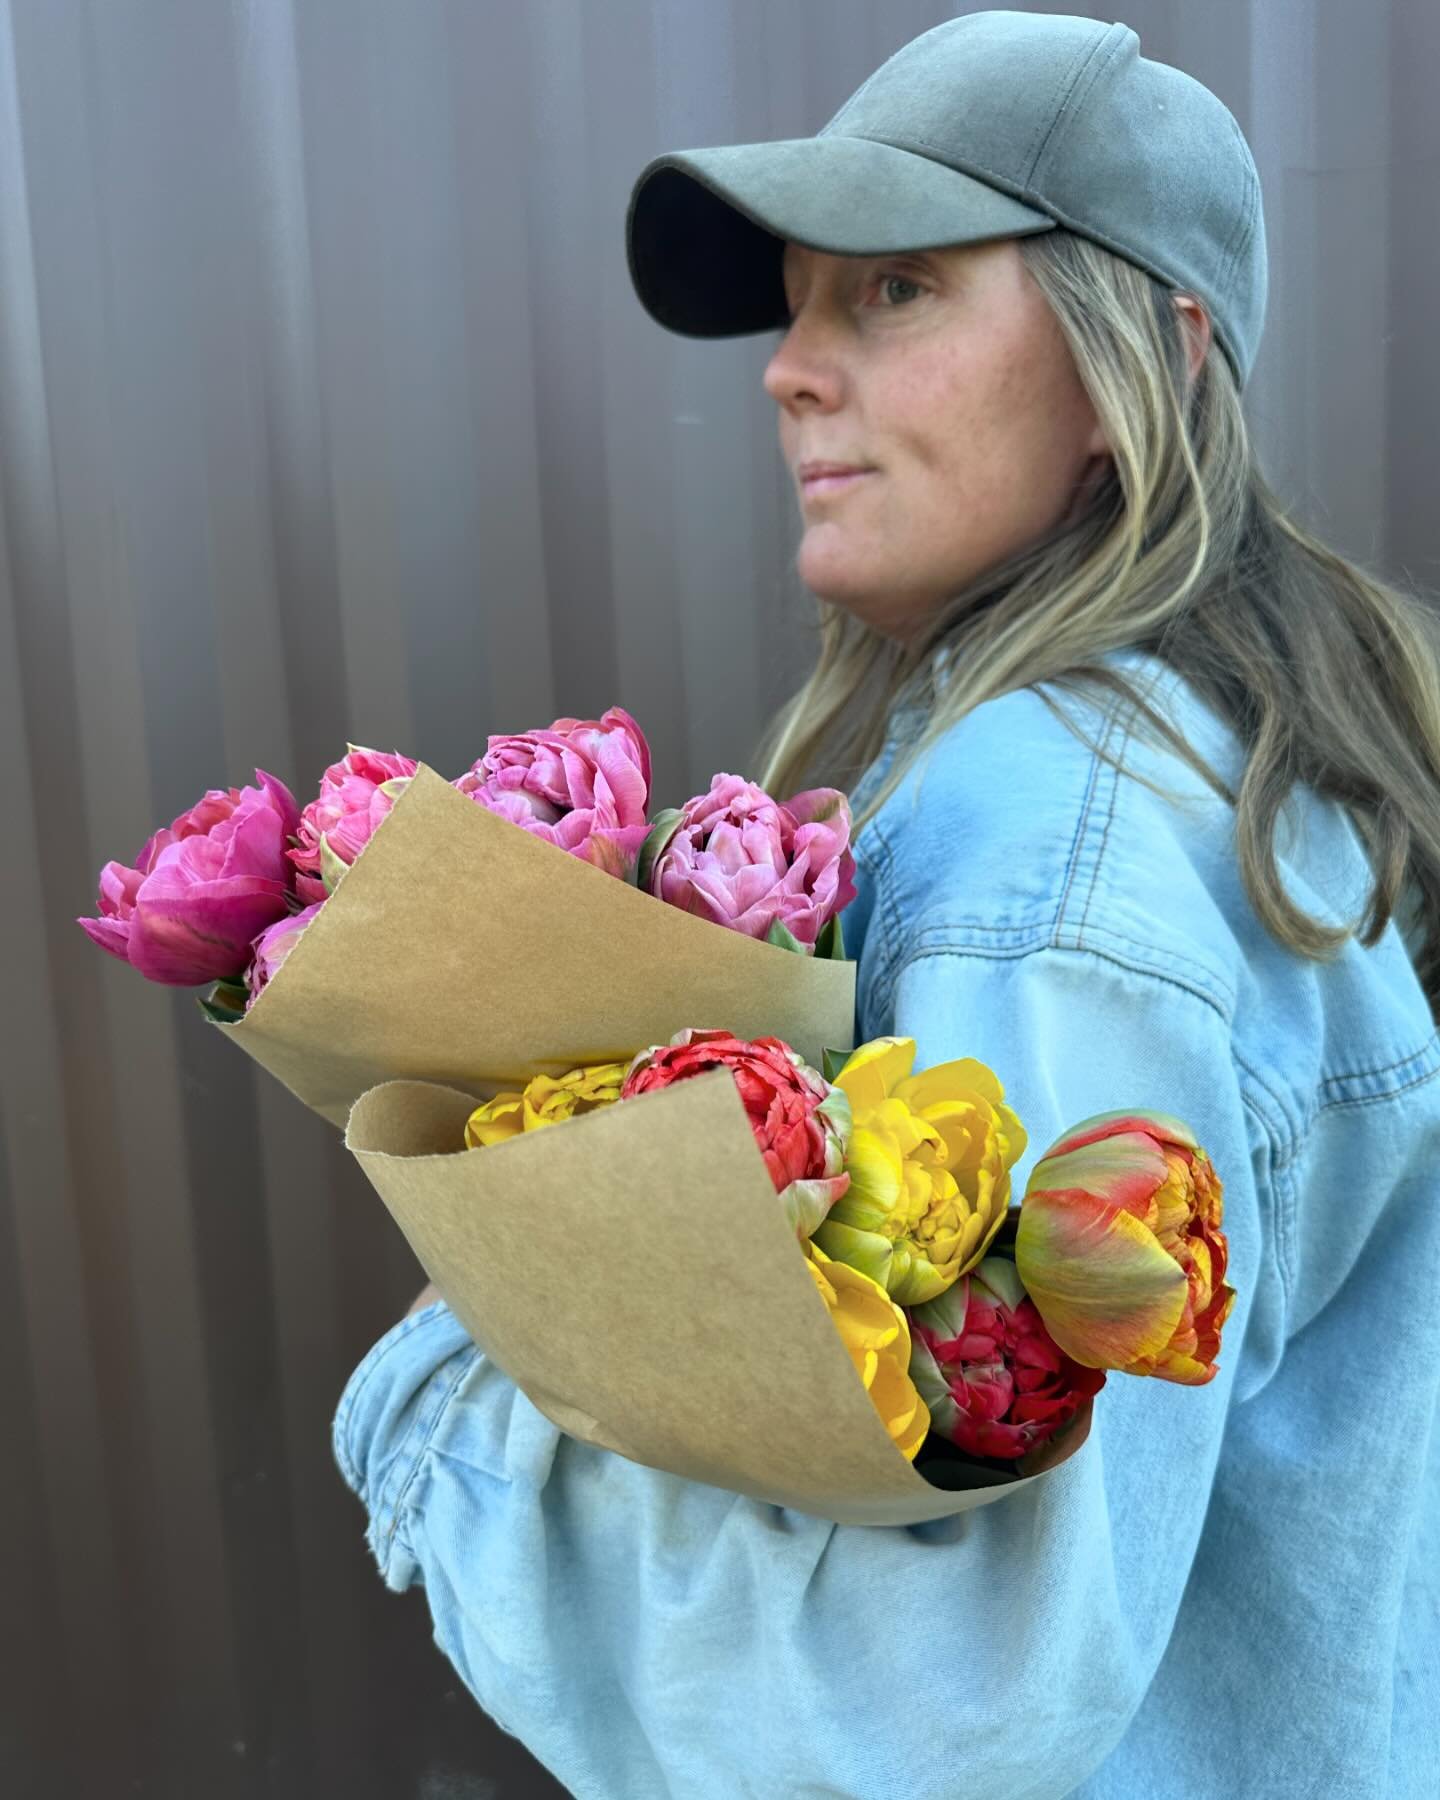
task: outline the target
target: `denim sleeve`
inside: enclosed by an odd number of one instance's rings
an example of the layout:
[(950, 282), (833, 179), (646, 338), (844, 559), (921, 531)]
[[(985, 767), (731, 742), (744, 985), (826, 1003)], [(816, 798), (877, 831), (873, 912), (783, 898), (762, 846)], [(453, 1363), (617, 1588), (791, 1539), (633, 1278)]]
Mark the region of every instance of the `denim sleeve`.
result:
[(368, 1510), (367, 1540), (386, 1585), (401, 1592), (424, 1575), (411, 1552), (405, 1528), (419, 1496), (412, 1491), (422, 1479), (428, 1447), (461, 1381), (480, 1353), (442, 1301), (400, 1320), (373, 1346), (348, 1380), (332, 1426), (333, 1453), (344, 1480)]
[(1259, 1253), (1258, 1209), (1245, 1118), (1222, 1017), (1192, 993), (1087, 952), (1044, 950), (1013, 958), (946, 951), (913, 960), (897, 979), (893, 1030), (917, 1037), (917, 1066), (971, 1054), (996, 1069), (1031, 1136), (1019, 1179), (1062, 1129), (1091, 1113), (1138, 1104), (1185, 1117), (1224, 1179), (1232, 1278), (1240, 1293), (1215, 1381), (1198, 1390), (1114, 1375), (1098, 1398), (1091, 1438), (1064, 1466), (1034, 1485), (967, 1514), (908, 1529), (843, 1526), (654, 1471), (564, 1437), (471, 1345), (441, 1305), (394, 1328), (351, 1379), (335, 1430), (342, 1470), (371, 1512), (370, 1540), (389, 1586), (424, 1581), (438, 1643), (481, 1706), (532, 1750), (579, 1799), (1032, 1800), (1068, 1794), (1104, 1761), (1143, 1698), (1165, 1648), (1201, 1533)]

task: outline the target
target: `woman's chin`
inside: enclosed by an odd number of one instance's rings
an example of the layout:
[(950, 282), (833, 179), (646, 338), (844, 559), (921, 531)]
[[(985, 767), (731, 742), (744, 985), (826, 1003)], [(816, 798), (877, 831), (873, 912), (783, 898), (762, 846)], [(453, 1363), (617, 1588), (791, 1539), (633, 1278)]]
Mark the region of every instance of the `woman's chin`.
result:
[(884, 584), (867, 577), (867, 571), (854, 556), (845, 556), (842, 546), (827, 550), (822, 554), (807, 555), (803, 546), (796, 560), (796, 572), (801, 582), (816, 598), (850, 614), (860, 621), (888, 634), (891, 627), (886, 615), (894, 609), (893, 597)]
[(803, 584), (819, 598), (844, 609), (858, 612), (875, 597), (875, 582), (868, 578), (864, 562), (847, 543), (843, 534), (828, 526), (811, 527), (803, 539), (796, 557), (796, 571)]

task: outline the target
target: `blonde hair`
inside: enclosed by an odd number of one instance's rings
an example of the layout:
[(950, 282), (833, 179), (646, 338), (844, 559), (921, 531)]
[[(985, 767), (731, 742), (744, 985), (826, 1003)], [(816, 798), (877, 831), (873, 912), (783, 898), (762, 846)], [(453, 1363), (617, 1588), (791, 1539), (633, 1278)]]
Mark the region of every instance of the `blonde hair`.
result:
[[(916, 761), (976, 705), (1038, 682), (1081, 695), (1108, 690), (1142, 738), (1169, 746), (1234, 806), (1237, 856), (1244, 886), (1266, 929), (1300, 956), (1328, 961), (1355, 932), (1368, 949), (1399, 911), (1433, 1015), (1440, 1017), (1440, 625), (1430, 599), (1383, 580), (1328, 548), (1291, 518), (1259, 470), (1232, 369), (1215, 343), (1190, 383), (1182, 321), (1165, 284), (1092, 242), (1060, 228), (1017, 243), (1059, 322), (1114, 456), (1084, 514), (956, 593), (905, 646), (818, 600), (818, 656), (811, 676), (770, 726), (757, 757), (760, 785), (782, 795), (819, 780), (848, 788), (882, 750), (895, 701), (919, 693), (928, 707), (923, 729), (901, 748), (855, 822), (857, 832), (883, 805)], [(1343, 804), (1365, 845), (1374, 881), (1365, 913), (1350, 925), (1329, 925), (1295, 906), (1283, 886), (1274, 846), (1278, 814), (1297, 781)], [(1096, 659), (1124, 647), (1149, 652), (1172, 667), (1235, 728), (1247, 758), (1234, 792), (1121, 674)], [(1042, 691), (1040, 697), (1103, 760), (1122, 767)], [(945, 651), (945, 679), (932, 674)]]

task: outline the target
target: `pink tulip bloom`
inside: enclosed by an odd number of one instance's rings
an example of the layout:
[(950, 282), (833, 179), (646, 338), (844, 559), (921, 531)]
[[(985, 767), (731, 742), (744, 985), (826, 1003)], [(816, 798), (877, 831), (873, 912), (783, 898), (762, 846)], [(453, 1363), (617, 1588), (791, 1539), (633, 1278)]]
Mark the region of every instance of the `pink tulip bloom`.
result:
[(248, 964), (254, 937), (287, 913), (292, 883), (285, 843), (300, 819), (295, 801), (284, 784), (257, 769), (258, 787), (209, 791), (198, 803), (148, 839), (131, 866), (108, 862), (99, 876), (99, 917), (77, 920), (99, 947), (128, 962), (149, 980), (174, 985), (199, 985), (215, 980), (237, 980)]
[(324, 902), (317, 902), (296, 913), (288, 915), (266, 928), (254, 941), (253, 956), (246, 978), (248, 993), (245, 1006), (247, 1012), (293, 950), (305, 928), (319, 912)]
[(851, 815), (845, 795), (834, 789), (807, 790), (780, 804), (752, 783), (731, 774), (716, 774), (707, 793), (690, 799), (680, 811), (672, 834), (657, 857), (648, 883), (649, 891), (676, 907), (763, 940), (777, 919), (805, 949), (813, 951), (820, 932), (855, 896), (853, 857), (849, 849)]
[(621, 708), (612, 707), (598, 721), (560, 718), (545, 730), (489, 737), (486, 753), (452, 785), (485, 808), (563, 850), (623, 878), (632, 867), (647, 836), (651, 765), (648, 743), (636, 721)]
[(415, 760), (398, 753), (384, 753), (351, 745), (345, 757), (325, 770), (318, 795), (301, 813), (297, 846), (288, 853), (297, 871), (296, 892), (302, 900), (313, 904), (325, 900), (328, 891), (323, 880), (321, 838), (342, 864), (350, 865), (393, 805), (398, 792), (387, 784), (413, 776), (418, 765)]
[(937, 1299), (907, 1310), (912, 1332), (911, 1377), (929, 1408), (933, 1430), (971, 1456), (1015, 1460), (1051, 1438), (1105, 1382), (1104, 1373), (1079, 1366), (1055, 1344), (1008, 1258), (991, 1256)]

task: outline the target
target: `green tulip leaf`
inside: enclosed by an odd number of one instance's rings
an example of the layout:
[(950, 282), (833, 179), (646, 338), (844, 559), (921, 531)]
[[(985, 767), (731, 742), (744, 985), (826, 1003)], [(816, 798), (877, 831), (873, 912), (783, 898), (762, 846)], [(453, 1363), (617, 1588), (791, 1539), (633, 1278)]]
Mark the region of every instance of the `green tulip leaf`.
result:
[(674, 835), (681, 815), (680, 809), (670, 808), (656, 814), (650, 831), (642, 845), (634, 867), (634, 884), (641, 892), (650, 892), (655, 866)]
[(197, 1004), (206, 1017), (214, 1022), (224, 1024), (237, 1022), (243, 1018), (247, 994), (243, 986), (236, 984), (216, 982), (207, 996), (197, 996)]
[(795, 937), (778, 916), (773, 922), (766, 935), (765, 942), (788, 951), (804, 955), (810, 955), (810, 950)]
[(818, 936), (815, 948), (815, 955), (820, 959), (842, 961), (846, 960), (840, 916), (837, 912), (827, 923)]

